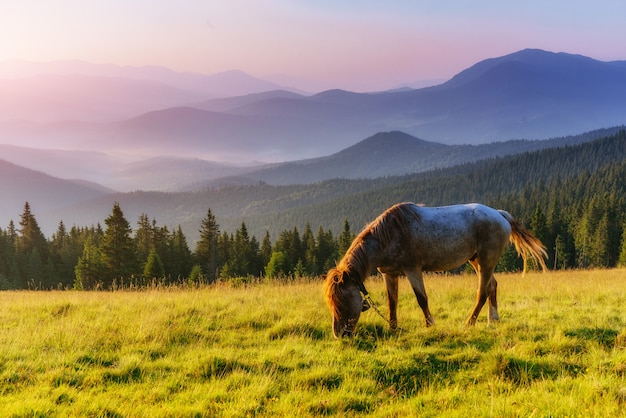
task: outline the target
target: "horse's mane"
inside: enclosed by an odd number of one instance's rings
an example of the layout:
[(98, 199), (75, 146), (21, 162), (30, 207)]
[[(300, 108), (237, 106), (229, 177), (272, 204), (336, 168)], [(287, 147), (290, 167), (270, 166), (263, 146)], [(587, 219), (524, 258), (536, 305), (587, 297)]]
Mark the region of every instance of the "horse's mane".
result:
[(411, 219), (420, 219), (419, 215), (414, 209), (415, 205), (411, 203), (402, 203), (392, 206), (367, 225), (363, 229), (356, 237), (336, 267), (330, 270), (325, 280), (324, 292), (328, 304), (336, 318), (341, 307), (341, 293), (346, 280), (364, 280), (371, 268), (365, 242), (369, 240), (375, 240), (381, 249), (386, 247), (400, 236), (410, 237), (409, 227)]

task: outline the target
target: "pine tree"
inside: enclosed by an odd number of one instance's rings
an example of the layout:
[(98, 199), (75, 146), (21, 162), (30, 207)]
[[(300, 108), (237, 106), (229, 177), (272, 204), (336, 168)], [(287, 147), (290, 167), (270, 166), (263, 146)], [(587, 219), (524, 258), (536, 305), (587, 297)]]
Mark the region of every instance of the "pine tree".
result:
[(253, 255), (250, 248), (250, 240), (245, 223), (242, 223), (240, 228), (237, 229), (234, 238), (232, 250), (228, 263), (228, 275), (231, 277), (243, 277), (249, 274), (250, 264), (251, 264)]
[(165, 274), (162, 262), (155, 248), (153, 247), (149, 254), (143, 270), (143, 274), (144, 278), (148, 279), (158, 279), (163, 278)]
[(107, 268), (107, 272), (102, 279), (103, 286), (108, 289), (116, 278), (121, 280), (130, 278), (136, 271), (137, 262), (134, 242), (131, 236), (132, 230), (121, 209), (118, 202), (115, 202), (111, 214), (105, 220), (106, 229), (105, 229), (101, 247), (102, 254), (104, 262)]
[(618, 265), (622, 267), (626, 267), (626, 221), (623, 225), (623, 230), (621, 242), (621, 249), (619, 257)]
[(307, 221), (302, 237), (302, 242), (304, 254), (304, 259), (302, 263), (303, 267), (302, 275), (315, 275), (322, 272), (318, 269), (317, 252), (317, 248), (314, 236), (311, 229), (310, 225)]
[(102, 286), (102, 278), (105, 275), (107, 267), (103, 259), (102, 254), (98, 247), (95, 244), (91, 236), (86, 238), (82, 254), (79, 258), (75, 268), (75, 273), (76, 279), (73, 287), (78, 290), (89, 290)]
[[(216, 272), (223, 272), (224, 268), (227, 267), (232, 255), (234, 244), (234, 237), (230, 234), (225, 231), (217, 239), (217, 262)], [(228, 278), (228, 273), (224, 275)]]
[(19, 248), (21, 253), (26, 254), (30, 253), (36, 247), (43, 257), (46, 257), (48, 252), (47, 245), (47, 241), (30, 209), (30, 205), (26, 201), (19, 225), (20, 225), (20, 229)]
[(534, 235), (546, 246), (548, 254), (553, 254), (553, 245), (550, 244), (550, 236), (546, 217), (541, 209), (540, 205), (537, 204), (530, 223), (530, 228)]
[(290, 231), (288, 230), (283, 231), (276, 242), (274, 248), (274, 252), (282, 252), (286, 259), (286, 273), (294, 273), (299, 260), (304, 259), (304, 254), (302, 250), (302, 242), (297, 227)]
[(326, 272), (335, 265), (338, 257), (337, 243), (330, 229), (326, 233), (321, 226), (319, 227), (316, 240), (317, 244), (317, 251), (316, 258), (318, 263), (317, 268), (319, 272)]
[(32, 283), (43, 284), (46, 288), (48, 285), (48, 275), (46, 271), (43, 267), (47, 262), (49, 252), (48, 243), (30, 209), (30, 205), (26, 201), (24, 208), (19, 224), (20, 228), (19, 232), (18, 247), (18, 259), (21, 274), (19, 287), (24, 288), (31, 287)]
[(6, 233), (7, 235), (7, 281), (12, 286), (10, 287), (16, 289), (21, 287), (21, 274), (19, 265), (18, 248), (18, 234), (13, 220), (10, 220)]
[(167, 274), (171, 275), (172, 279), (181, 279), (186, 277), (190, 274), (193, 264), (193, 259), (192, 254), (188, 246), (186, 237), (185, 236), (180, 225), (179, 225), (177, 230), (170, 237), (168, 246), (169, 248), (169, 254), (167, 266), (164, 266)]
[(71, 239), (62, 220), (60, 221), (56, 231), (53, 235), (50, 245), (50, 256), (49, 261), (51, 270), (55, 271), (50, 275), (54, 285), (59, 285), (63, 288), (72, 287), (75, 277), (74, 268), (79, 255), (71, 256)]
[(18, 267), (16, 243), (17, 237), (13, 221), (10, 221), (8, 229), (3, 231), (0, 227), (0, 290), (14, 289), (17, 287), (15, 282), (19, 275)]
[(207, 212), (207, 216), (202, 220), (200, 232), (200, 239), (197, 244), (194, 253), (197, 263), (202, 266), (206, 279), (210, 282), (217, 280), (218, 260), (217, 244), (220, 231), (216, 219), (209, 207)]
[(265, 235), (261, 244), (260, 250), (261, 264), (262, 266), (266, 266), (270, 259), (272, 254), (272, 246), (269, 231), (266, 231)]
[(136, 249), (138, 264), (143, 267), (152, 249), (154, 248), (154, 231), (147, 214), (142, 213), (137, 222), (137, 229), (135, 230), (134, 241)]
[(345, 254), (354, 239), (354, 236), (351, 231), (349, 223), (345, 218), (344, 223), (343, 231), (338, 238), (338, 251), (341, 258)]
[(281, 251), (273, 251), (269, 261), (265, 268), (265, 273), (266, 277), (272, 279), (284, 277), (289, 274), (289, 270), (288, 261), (286, 255)]

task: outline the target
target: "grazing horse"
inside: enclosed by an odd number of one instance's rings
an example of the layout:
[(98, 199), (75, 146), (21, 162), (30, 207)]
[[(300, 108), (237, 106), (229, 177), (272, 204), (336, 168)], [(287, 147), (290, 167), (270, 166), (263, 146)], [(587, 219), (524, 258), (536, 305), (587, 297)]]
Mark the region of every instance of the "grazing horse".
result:
[(377, 268), (382, 274), (386, 285), (389, 311), (389, 322), (392, 329), (397, 328), (398, 277), (402, 275), (408, 278), (425, 317), (426, 326), (434, 325), (434, 320), (430, 312), (422, 275), (423, 271), (443, 271), (458, 267), (469, 261), (477, 272), (479, 283), (476, 304), (466, 324), (474, 325), (479, 314), (487, 299), (489, 299), (489, 321), (499, 320), (496, 295), (497, 283), (493, 273), (501, 253), (510, 240), (524, 260), (524, 272), (528, 256), (536, 260), (545, 272), (546, 251), (542, 243), (514, 219), (509, 213), (478, 204), (471, 204), (440, 207), (424, 207), (409, 203), (400, 203), (388, 209), (363, 229), (355, 239), (338, 265), (327, 273), (324, 285), (324, 293), (333, 318), (333, 332), (336, 338), (340, 336), (352, 336), (361, 312), (368, 309), (369, 305), (362, 295), (368, 296), (362, 281)]

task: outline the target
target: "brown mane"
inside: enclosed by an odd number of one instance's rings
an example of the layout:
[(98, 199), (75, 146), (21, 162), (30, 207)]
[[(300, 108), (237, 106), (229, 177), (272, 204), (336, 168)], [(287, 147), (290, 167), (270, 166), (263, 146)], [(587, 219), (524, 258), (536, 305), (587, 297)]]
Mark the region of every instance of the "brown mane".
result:
[(408, 203), (400, 203), (388, 209), (367, 225), (363, 229), (356, 237), (336, 267), (330, 270), (325, 280), (324, 291), (326, 300), (334, 317), (338, 317), (341, 309), (341, 294), (345, 281), (350, 278), (363, 281), (369, 273), (371, 266), (364, 247), (365, 241), (371, 239), (377, 241), (380, 248), (385, 248), (391, 243), (397, 240), (398, 236), (410, 237), (408, 219), (419, 219), (419, 215), (411, 208), (415, 205)]

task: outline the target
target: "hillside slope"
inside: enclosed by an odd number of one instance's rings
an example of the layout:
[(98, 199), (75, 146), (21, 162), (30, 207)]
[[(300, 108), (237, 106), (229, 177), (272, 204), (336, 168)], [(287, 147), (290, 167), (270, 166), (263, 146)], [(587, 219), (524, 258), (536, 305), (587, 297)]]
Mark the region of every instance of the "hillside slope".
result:
[(401, 201), (412, 201), (429, 205), (439, 205), (473, 201), (496, 202), (508, 195), (517, 195), (530, 185), (571, 179), (584, 173), (593, 173), (612, 163), (620, 163), (626, 159), (626, 132), (622, 131), (617, 134), (591, 142), (494, 159), (414, 175), (358, 180), (331, 180), (310, 185), (272, 186), (265, 184), (222, 187), (201, 192), (173, 193), (138, 192), (111, 196), (67, 207), (53, 214), (58, 219), (83, 225), (96, 224), (106, 217), (114, 201), (119, 201), (128, 219), (135, 221), (141, 213), (146, 213), (162, 224), (173, 226), (180, 224), (192, 243), (197, 238), (200, 221), (206, 214), (207, 209), (211, 208), (223, 230), (233, 232), (245, 221), (251, 235), (261, 237), (267, 230), (274, 236), (285, 230), (296, 226), (302, 230), (308, 221), (314, 229), (321, 225), (336, 232), (340, 232), (345, 219), (349, 219), (354, 229), (358, 229), (388, 206)]
[[(65, 180), (50, 176), (41, 172), (21, 167), (0, 159), (0, 190), (2, 190), (2, 203), (0, 207), (0, 219), (9, 219), (18, 220), (26, 201), (28, 201), (33, 211), (41, 216), (43, 222), (47, 227), (45, 232), (50, 232), (53, 227), (62, 218), (52, 218), (46, 215), (53, 212), (57, 215), (59, 208), (79, 203), (103, 196), (110, 195), (113, 191), (97, 184), (83, 181)], [(3, 229), (7, 225), (2, 225)]]
[(339, 152), (325, 157), (274, 164), (250, 170), (237, 176), (196, 182), (194, 188), (199, 189), (222, 184), (254, 184), (260, 181), (275, 185), (308, 184), (336, 178), (353, 179), (371, 179), (390, 176), (398, 176), (445, 168), (487, 159), (552, 148), (578, 144), (620, 132), (623, 126), (597, 130), (578, 135), (541, 140), (514, 140), (478, 145), (448, 145), (422, 140), (400, 131), (378, 133), (357, 143)]

